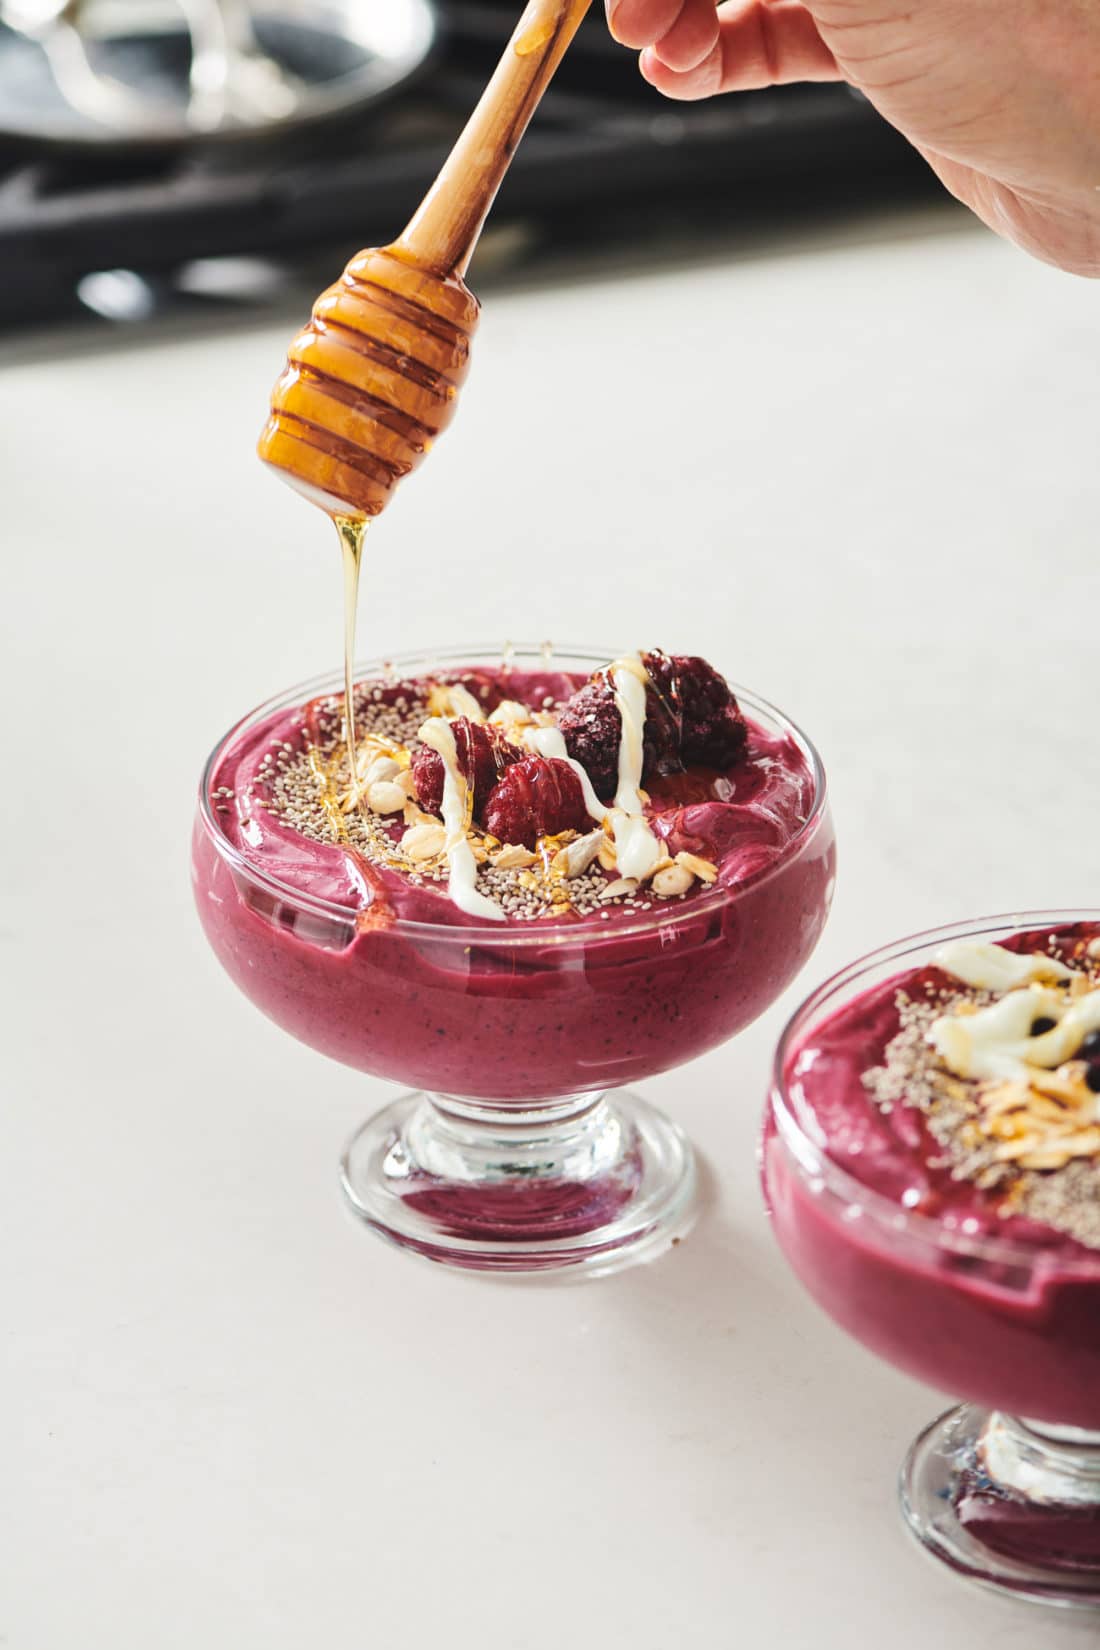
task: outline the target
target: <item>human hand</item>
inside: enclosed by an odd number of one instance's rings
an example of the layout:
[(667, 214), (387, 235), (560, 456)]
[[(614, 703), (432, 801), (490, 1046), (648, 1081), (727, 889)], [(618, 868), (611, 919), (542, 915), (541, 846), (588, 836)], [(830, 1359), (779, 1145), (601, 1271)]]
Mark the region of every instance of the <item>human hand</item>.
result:
[(640, 49), (643, 77), (669, 97), (687, 99), (800, 81), (845, 81), (862, 91), (876, 108), (915, 145), (950, 191), (972, 208), (987, 225), (1039, 257), (1077, 274), (1100, 276), (1100, 4), (1095, 0), (804, 0), (726, 0), (715, 9), (713, 0), (606, 0), (610, 30), (621, 43)]

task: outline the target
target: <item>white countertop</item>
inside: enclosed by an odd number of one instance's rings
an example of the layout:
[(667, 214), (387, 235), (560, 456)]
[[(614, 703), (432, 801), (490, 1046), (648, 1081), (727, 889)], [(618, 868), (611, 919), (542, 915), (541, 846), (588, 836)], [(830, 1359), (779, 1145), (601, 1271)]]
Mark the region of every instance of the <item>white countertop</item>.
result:
[(214, 737), (260, 697), (338, 660), (339, 568), (324, 522), (259, 471), (250, 449), (290, 331), (286, 323), (19, 363), (5, 373), (3, 666), (11, 763), (4, 845), (6, 1367), (0, 1643), (14, 1650), (290, 1650), (343, 1643), (448, 1650), (812, 1650), (887, 1644), (894, 1650), (1083, 1646), (1089, 1625), (998, 1601), (940, 1573), (911, 1546), (894, 1507), (894, 1474), (913, 1433), (944, 1404), (852, 1344), (802, 1296), (770, 1239), (755, 1180), (755, 1142), (771, 1045), (799, 992), (854, 954), (913, 928), (988, 911), (1100, 901), (1100, 784), (1095, 751), (1100, 678), (1099, 290), (1031, 263), (953, 215), (930, 225), (814, 238), (698, 265), (490, 296), (459, 421), (376, 530), (362, 613), (363, 651), (510, 634), (699, 651), (784, 706), (819, 742), (832, 777), (842, 876), (828, 936), (787, 1001), (729, 1047), (645, 1087), (691, 1131), (710, 1170), (705, 1209), (692, 1238), (658, 1264), (595, 1283), (550, 1288), (454, 1275), (386, 1249), (343, 1211), (335, 1177), (339, 1145), (388, 1089), (298, 1047), (239, 998), (206, 951), (189, 905), (187, 848), (194, 782)]

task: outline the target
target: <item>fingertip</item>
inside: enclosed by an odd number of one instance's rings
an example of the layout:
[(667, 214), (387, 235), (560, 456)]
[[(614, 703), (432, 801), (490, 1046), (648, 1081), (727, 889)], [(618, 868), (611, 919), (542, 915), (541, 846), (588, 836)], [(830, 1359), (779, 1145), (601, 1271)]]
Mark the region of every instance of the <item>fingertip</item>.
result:
[(681, 8), (681, 0), (606, 0), (607, 19), (609, 31), (617, 42), (632, 49), (641, 49), (660, 39), (674, 24)]
[(719, 16), (711, 0), (685, 0), (683, 7), (666, 34), (656, 40), (655, 49), (658, 60), (666, 67), (678, 73), (686, 72), (697, 68), (709, 57), (719, 39)]
[(648, 48), (640, 54), (639, 67), (644, 79), (664, 96), (674, 100), (689, 101), (707, 98), (718, 90), (722, 71), (722, 54), (720, 41), (716, 43), (700, 63), (685, 71), (678, 71), (663, 63), (655, 47)]

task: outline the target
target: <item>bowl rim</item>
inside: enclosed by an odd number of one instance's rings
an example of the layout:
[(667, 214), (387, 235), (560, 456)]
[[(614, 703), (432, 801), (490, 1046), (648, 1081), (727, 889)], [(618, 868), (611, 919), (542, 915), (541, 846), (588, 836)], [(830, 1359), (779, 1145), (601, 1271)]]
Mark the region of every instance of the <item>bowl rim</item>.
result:
[[(828, 809), (828, 784), (823, 763), (814, 744), (794, 721), (766, 699), (732, 682), (730, 686), (740, 704), (774, 719), (783, 733), (792, 739), (807, 761), (814, 783), (813, 801), (805, 820), (771, 865), (733, 888), (715, 888), (682, 905), (678, 903), (608, 928), (606, 938), (618, 940), (665, 929), (734, 905), (784, 872), (814, 836)], [(227, 838), (213, 811), (211, 786), (223, 753), (242, 730), (271, 714), (327, 692), (343, 692), (343, 670), (323, 672), (267, 698), (232, 724), (216, 743), (203, 766), (198, 795), (198, 817), (218, 854), (235, 870), (294, 908), (347, 923), (354, 922), (363, 909), (301, 891), (258, 865)], [(515, 642), (409, 650), (387, 657), (372, 657), (354, 664), (355, 681), (383, 672), (477, 664), (483, 658), (542, 661), (549, 670), (560, 660), (562, 670), (574, 663), (600, 668), (621, 653), (557, 643), (549, 656), (546, 643)], [(491, 922), (452, 924), (395, 916), (385, 927), (384, 932), (427, 935), (448, 943), (543, 947), (548, 943), (590, 942), (605, 937), (601, 929), (566, 918), (504, 925)]]
[[(902, 1239), (940, 1251), (1040, 1271), (1046, 1269), (1100, 1280), (1100, 1251), (1078, 1255), (1038, 1246), (1019, 1239), (953, 1230), (931, 1216), (911, 1210), (858, 1179), (828, 1156), (823, 1138), (815, 1138), (800, 1116), (786, 1076), (800, 1037), (824, 1006), (844, 994), (845, 1004), (858, 994), (849, 992), (875, 969), (927, 952), (951, 939), (1007, 937), (1031, 929), (1057, 929), (1081, 923), (1100, 923), (1100, 909), (1086, 907), (1025, 910), (968, 919), (915, 932), (866, 953), (830, 975), (800, 1002), (784, 1026), (773, 1058), (767, 1114), (801, 1179), (817, 1183), (858, 1215), (857, 1227), (864, 1217)], [(1066, 1245), (1077, 1241), (1064, 1234)], [(877, 983), (888, 984), (893, 975)]]

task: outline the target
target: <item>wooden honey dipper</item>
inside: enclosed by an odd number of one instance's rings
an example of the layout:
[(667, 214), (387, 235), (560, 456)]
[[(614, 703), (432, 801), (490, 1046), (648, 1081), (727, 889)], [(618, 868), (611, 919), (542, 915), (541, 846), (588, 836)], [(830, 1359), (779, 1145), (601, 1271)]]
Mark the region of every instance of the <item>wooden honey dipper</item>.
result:
[(388, 247), (361, 251), (348, 264), (341, 279), (316, 300), (310, 322), (291, 344), (286, 367), (273, 389), (270, 415), (259, 440), (260, 457), (307, 497), (337, 517), (371, 518), (386, 506), (398, 481), (419, 463), (454, 415), (457, 393), (468, 371), (470, 341), (478, 320), (479, 304), (462, 280), (486, 216), (526, 127), (591, 0), (530, 0), (487, 87), (425, 199), (400, 237)]

